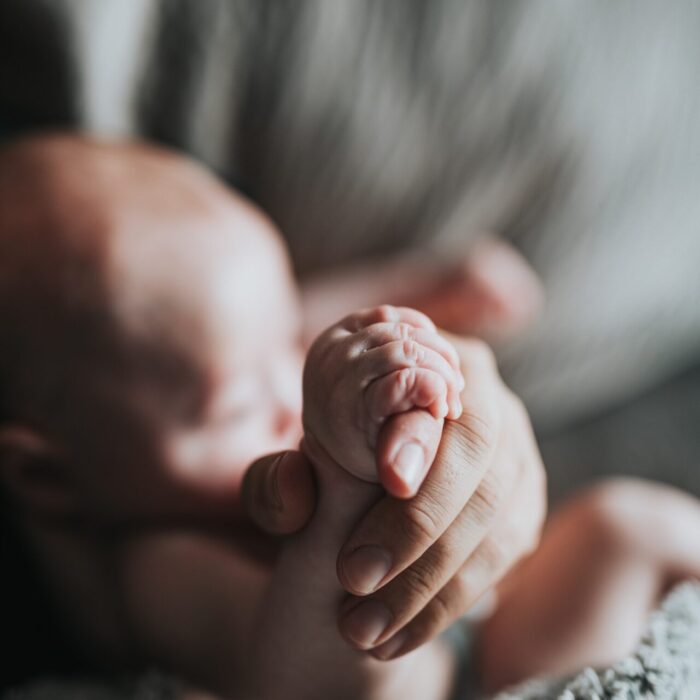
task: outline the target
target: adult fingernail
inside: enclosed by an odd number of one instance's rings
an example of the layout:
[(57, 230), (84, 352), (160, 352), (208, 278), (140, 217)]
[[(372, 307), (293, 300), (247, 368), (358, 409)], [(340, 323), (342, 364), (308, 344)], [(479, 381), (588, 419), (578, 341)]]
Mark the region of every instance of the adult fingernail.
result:
[(383, 548), (374, 545), (360, 547), (342, 559), (342, 570), (346, 582), (355, 594), (364, 595), (373, 592), (389, 572), (392, 562), (390, 554)]
[(405, 629), (400, 631), (389, 640), (377, 648), (372, 650), (371, 655), (381, 660), (388, 660), (394, 657), (399, 652), (406, 642), (409, 633)]
[(409, 442), (401, 447), (393, 461), (393, 466), (397, 474), (408, 487), (412, 489), (417, 488), (424, 466), (424, 452), (422, 447), (418, 444), (414, 442)]
[(359, 647), (364, 648), (370, 648), (389, 626), (392, 620), (392, 616), (385, 604), (371, 600), (362, 603), (354, 608), (341, 622), (341, 628), (345, 637)]

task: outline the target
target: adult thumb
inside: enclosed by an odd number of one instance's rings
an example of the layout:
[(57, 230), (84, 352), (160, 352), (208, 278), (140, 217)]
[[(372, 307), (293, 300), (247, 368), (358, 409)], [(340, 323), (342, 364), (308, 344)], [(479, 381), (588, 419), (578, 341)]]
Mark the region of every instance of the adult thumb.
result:
[(259, 458), (249, 468), (243, 480), (242, 499), (244, 509), (253, 522), (261, 529), (270, 534), (290, 534), (298, 531), (307, 523), (314, 511), (316, 504), (316, 487), (311, 465), (302, 453), (295, 451), (286, 451)]

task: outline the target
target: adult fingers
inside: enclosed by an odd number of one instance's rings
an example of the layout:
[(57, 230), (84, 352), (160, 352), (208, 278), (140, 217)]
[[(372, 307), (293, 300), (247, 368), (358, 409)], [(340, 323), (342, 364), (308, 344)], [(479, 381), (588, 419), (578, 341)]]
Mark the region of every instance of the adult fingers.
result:
[[(500, 429), (499, 396), (500, 380), (495, 381), (497, 376), (492, 356), (480, 345), (455, 341), (461, 356), (466, 385), (462, 395), (464, 410), (460, 418), (445, 425), (442, 440), (436, 457), (417, 495), (407, 502), (384, 497), (364, 518), (341, 550), (338, 562), (338, 574), (341, 582), (348, 591), (357, 595), (365, 595), (391, 580), (418, 559), (439, 538), (462, 511), (490, 467)], [(365, 566), (367, 547), (381, 554), (381, 559), (389, 563), (388, 570), (378, 579), (376, 575), (377, 568)]]
[(256, 525), (268, 534), (290, 534), (302, 528), (313, 514), (316, 503), (316, 488), (311, 465), (301, 453), (294, 451), (288, 451), (262, 457), (254, 462), (248, 470), (243, 480), (242, 498), (245, 511)]
[(542, 285), (533, 269), (517, 250), (503, 240), (488, 237), (475, 244), (465, 256), (449, 269), (444, 270), (441, 280), (433, 289), (413, 303), (435, 320), (438, 325), (455, 333), (474, 335), (492, 340), (503, 340), (515, 336), (525, 329), (541, 311), (544, 297)]
[(509, 500), (501, 508), (493, 527), (451, 579), (408, 624), (391, 636), (387, 635), (385, 641), (372, 650), (372, 654), (383, 661), (395, 658), (411, 651), (437, 635), (472, 607), (487, 591), (491, 590), (518, 561), (533, 551), (539, 539), (544, 518), (545, 488), (541, 470), (530, 470), (526, 467), (521, 474)]
[[(439, 593), (462, 567), (466, 559), (478, 550), (500, 516), (502, 505), (510, 496), (515, 485), (517, 468), (512, 454), (509, 436), (505, 435), (494, 456), (494, 465), (484, 476), (468, 503), (443, 535), (416, 561), (398, 576), (368, 598), (349, 602), (341, 615), (340, 629), (349, 642), (362, 649), (382, 644), (390, 639), (435, 599), (440, 604)], [(372, 639), (362, 638), (363, 630), (377, 631), (376, 625), (366, 623), (365, 618), (376, 613), (383, 608), (382, 619), (389, 621), (382, 632)]]

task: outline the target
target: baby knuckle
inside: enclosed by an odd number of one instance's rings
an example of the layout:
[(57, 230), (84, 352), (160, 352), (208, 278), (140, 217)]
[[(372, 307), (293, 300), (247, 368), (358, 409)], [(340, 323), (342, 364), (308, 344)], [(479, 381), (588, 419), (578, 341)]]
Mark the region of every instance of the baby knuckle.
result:
[(399, 313), (395, 307), (391, 305), (385, 304), (386, 305), (381, 305), (375, 308), (374, 315), (378, 322), (383, 322), (388, 323), (397, 321), (399, 317)]
[(402, 342), (401, 347), (401, 353), (404, 359), (413, 364), (415, 364), (418, 360), (418, 355), (419, 347), (417, 343), (411, 339), (407, 339)]
[(397, 334), (398, 339), (403, 340), (415, 340), (415, 328), (409, 324), (404, 322), (396, 323), (395, 329)]
[(400, 395), (403, 396), (410, 394), (416, 385), (417, 377), (416, 369), (411, 367), (400, 370), (396, 374), (397, 390)]

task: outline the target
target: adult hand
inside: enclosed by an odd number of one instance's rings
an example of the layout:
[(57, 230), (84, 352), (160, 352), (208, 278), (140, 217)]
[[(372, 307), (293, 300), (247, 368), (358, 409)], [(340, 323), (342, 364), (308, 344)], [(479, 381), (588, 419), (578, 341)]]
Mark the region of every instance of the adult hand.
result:
[(363, 261), (354, 265), (326, 271), (304, 280), (302, 286), (306, 341), (310, 344), (320, 332), (341, 318), (361, 307), (374, 307), (380, 304), (411, 307), (427, 314), (440, 328), (459, 335), (477, 336), (490, 342), (504, 341), (518, 335), (540, 313), (543, 302), (543, 290), (540, 280), (529, 264), (517, 250), (504, 240), (488, 235), (476, 240), (461, 254), (451, 254), (448, 258), (426, 251), (401, 253), (385, 260)]
[[(545, 474), (526, 411), (519, 400), (501, 383), (491, 351), (480, 341), (452, 338), (460, 359), (466, 383), (462, 396), (464, 411), (459, 420), (447, 422), (438, 454), (416, 496), (407, 501), (385, 496), (364, 518), (343, 548), (338, 559), (338, 573), (342, 584), (352, 595), (340, 613), (340, 630), (350, 643), (382, 659), (396, 658), (429, 640), (463, 614), (537, 544), (546, 509)], [(252, 466), (244, 482), (243, 501), (251, 517), (264, 531), (281, 534), (294, 532), (308, 520), (316, 503), (311, 467), (300, 453), (289, 452), (262, 458)], [(376, 639), (363, 638), (364, 631), (377, 629), (377, 620), (391, 620)]]
[(527, 414), (520, 400), (501, 382), (491, 351), (480, 341), (451, 338), (459, 354), (466, 385), (462, 394), (464, 411), (460, 419), (446, 423), (439, 451), (417, 495), (408, 501), (385, 497), (367, 514), (343, 548), (338, 559), (338, 573), (342, 584), (353, 596), (342, 609), (339, 622), (342, 635), (357, 648), (370, 650), (379, 659), (395, 658), (419, 646), (456, 620), (537, 544), (546, 509), (545, 474)]
[(281, 535), (291, 534), (301, 529), (313, 514), (316, 503), (316, 490), (311, 464), (301, 452), (287, 451), (262, 457), (255, 461), (247, 471), (242, 485), (242, 497), (244, 508), (256, 526), (268, 534)]

